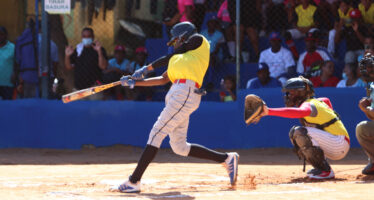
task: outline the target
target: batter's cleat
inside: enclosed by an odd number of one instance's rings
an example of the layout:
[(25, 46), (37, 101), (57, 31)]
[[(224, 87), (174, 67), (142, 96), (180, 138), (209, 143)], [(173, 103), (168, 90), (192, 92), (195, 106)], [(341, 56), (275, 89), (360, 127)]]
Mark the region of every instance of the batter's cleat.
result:
[(335, 178), (335, 177), (334, 173), (332, 169), (328, 171), (322, 171), (317, 169), (311, 174), (307, 174), (307, 176), (311, 179), (316, 180), (331, 179)]
[(362, 170), (362, 174), (369, 175), (374, 175), (374, 163), (370, 163)]
[(118, 187), (118, 190), (123, 193), (139, 193), (140, 191), (140, 182), (135, 183), (137, 184), (131, 183), (129, 180), (125, 182)]
[(238, 167), (239, 155), (235, 152), (230, 152), (232, 153), (227, 153), (228, 156), (223, 164), (227, 171), (230, 179), (230, 183), (232, 186), (236, 184), (238, 171)]
[(312, 169), (308, 171), (307, 170), (307, 174), (308, 176), (314, 174), (320, 173), (321, 170), (313, 168), (314, 169)]

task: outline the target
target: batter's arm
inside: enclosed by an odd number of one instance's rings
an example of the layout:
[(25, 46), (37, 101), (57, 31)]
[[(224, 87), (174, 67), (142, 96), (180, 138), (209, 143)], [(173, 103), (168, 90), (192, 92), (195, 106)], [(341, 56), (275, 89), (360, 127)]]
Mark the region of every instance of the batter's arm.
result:
[(161, 76), (155, 77), (150, 78), (138, 81), (135, 82), (135, 86), (143, 86), (147, 87), (154, 86), (164, 85), (170, 81), (167, 74), (167, 71), (165, 71)]

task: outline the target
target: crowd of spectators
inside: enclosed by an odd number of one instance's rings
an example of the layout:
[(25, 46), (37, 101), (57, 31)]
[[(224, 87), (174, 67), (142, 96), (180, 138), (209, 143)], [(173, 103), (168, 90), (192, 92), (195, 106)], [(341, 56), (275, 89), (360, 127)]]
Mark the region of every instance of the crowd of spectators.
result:
[[(315, 87), (364, 87), (357, 65), (364, 52), (374, 52), (374, 3), (370, 0), (241, 0), (239, 55), (236, 55), (236, 43), (235, 39), (236, 31), (236, 0), (165, 0), (164, 10), (162, 14), (162, 22), (168, 30), (178, 22), (189, 21), (195, 24), (199, 32), (207, 38), (211, 46), (211, 55), (210, 64), (211, 68), (234, 62), (238, 56), (242, 63), (258, 63), (256, 76), (248, 76), (246, 88), (280, 87), (288, 78), (303, 75), (311, 80)], [(137, 69), (147, 63), (148, 50), (142, 46), (130, 50), (135, 53), (128, 54), (129, 49), (123, 45), (115, 45), (113, 59), (95, 38), (93, 28), (84, 28), (81, 33), (82, 41), (74, 46), (68, 45), (65, 50), (64, 68), (74, 74), (73, 90), (77, 90), (111, 82), (117, 80), (122, 76), (131, 74)], [(32, 98), (40, 95), (40, 77), (50, 76), (49, 80), (55, 80), (57, 68), (59, 62), (56, 44), (50, 41), (52, 74), (48, 75), (46, 66), (41, 66), (40, 50), (41, 38), (39, 33), (36, 44), (32, 44), (27, 48), (17, 48), (17, 43), (27, 42), (33, 29), (27, 30), (17, 39), (16, 46), (7, 40), (7, 32), (5, 27), (0, 27), (0, 95), (2, 99), (27, 98)], [(121, 88), (116, 88), (104, 93), (91, 97), (92, 99), (143, 100), (152, 100), (153, 89), (137, 88), (133, 90)], [(235, 89), (230, 82), (235, 82), (229, 74), (220, 74), (224, 84), (219, 87), (221, 99), (234, 99)], [(337, 50), (344, 40), (346, 46), (343, 58), (338, 56)], [(297, 47), (296, 42), (303, 43), (303, 49)], [(260, 38), (264, 39), (269, 42), (260, 42)], [(154, 76), (154, 71), (148, 76)], [(339, 75), (336, 71), (343, 72)]]

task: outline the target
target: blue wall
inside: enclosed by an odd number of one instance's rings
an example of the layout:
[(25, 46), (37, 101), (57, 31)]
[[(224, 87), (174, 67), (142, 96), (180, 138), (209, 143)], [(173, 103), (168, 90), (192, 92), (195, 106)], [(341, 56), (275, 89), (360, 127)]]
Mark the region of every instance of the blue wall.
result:
[[(150, 129), (164, 106), (164, 102), (135, 102), (113, 101), (79, 101), (68, 104), (64, 104), (59, 101), (35, 100), (19, 100), (15, 101), (0, 101), (0, 148), (19, 147), (42, 148), (67, 148), (78, 149), (83, 144), (93, 144), (97, 146), (103, 146), (117, 144), (128, 144), (143, 147), (146, 142)], [(273, 117), (265, 117), (256, 125), (246, 126), (243, 120), (243, 101), (246, 94), (253, 93), (263, 97), (269, 107), (276, 107), (283, 106), (282, 93), (278, 89), (243, 90), (238, 94), (239, 101), (231, 103), (207, 102), (202, 102), (199, 109), (191, 116), (188, 138), (189, 142), (202, 144), (214, 148), (242, 148), (265, 147), (290, 147), (288, 136), (288, 131), (294, 124), (298, 124), (298, 120)], [(355, 124), (367, 118), (359, 110), (357, 104), (360, 98), (366, 94), (363, 88), (348, 89), (323, 88), (316, 91), (317, 96), (325, 96), (331, 99), (334, 107), (340, 114), (350, 134), (353, 146), (358, 146), (355, 136)], [(163, 147), (168, 147), (168, 141), (164, 141)]]

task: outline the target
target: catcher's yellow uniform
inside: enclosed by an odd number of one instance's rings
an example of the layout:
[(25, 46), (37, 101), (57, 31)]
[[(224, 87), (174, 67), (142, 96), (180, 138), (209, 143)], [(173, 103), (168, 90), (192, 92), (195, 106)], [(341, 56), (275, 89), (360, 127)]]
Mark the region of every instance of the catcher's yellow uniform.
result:
[[(304, 102), (308, 102), (315, 107), (317, 111), (317, 115), (312, 117), (313, 116), (308, 116), (304, 117), (304, 118), (307, 123), (318, 124), (320, 125), (328, 122), (336, 117), (337, 117), (334, 111), (326, 104), (317, 99), (309, 99)], [(328, 126), (324, 129), (325, 131), (337, 136), (342, 135), (346, 136), (349, 140), (349, 136), (348, 133), (341, 120), (337, 120), (337, 121)]]

